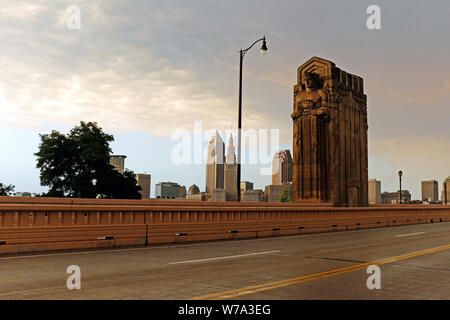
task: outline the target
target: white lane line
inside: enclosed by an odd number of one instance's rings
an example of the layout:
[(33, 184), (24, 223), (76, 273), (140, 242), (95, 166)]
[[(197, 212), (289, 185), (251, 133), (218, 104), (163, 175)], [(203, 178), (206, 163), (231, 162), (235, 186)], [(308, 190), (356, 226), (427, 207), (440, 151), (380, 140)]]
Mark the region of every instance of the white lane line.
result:
[(410, 236), (413, 235), (425, 234), (425, 232), (417, 232), (415, 233), (404, 234), (396, 235), (396, 237)]
[[(38, 254), (30, 255), (18, 256), (0, 257), (0, 260), (23, 259), (30, 258), (48, 257), (55, 256), (57, 256), (78, 255), (83, 254), (106, 253), (118, 252), (129, 251), (133, 251), (147, 249), (151, 249), (146, 247), (145, 248), (141, 248), (119, 249), (106, 250), (98, 251), (86, 251), (76, 252), (60, 253)], [(153, 247), (152, 249), (160, 248), (164, 248), (162, 247)]]
[(226, 259), (241, 257), (251, 256), (258, 255), (262, 255), (266, 254), (277, 253), (281, 251), (279, 250), (274, 250), (276, 251), (259, 252), (244, 254), (238, 255), (226, 256), (211, 258), (200, 259), (174, 262), (168, 263), (171, 264), (181, 264), (198, 262), (209, 261), (215, 260)]

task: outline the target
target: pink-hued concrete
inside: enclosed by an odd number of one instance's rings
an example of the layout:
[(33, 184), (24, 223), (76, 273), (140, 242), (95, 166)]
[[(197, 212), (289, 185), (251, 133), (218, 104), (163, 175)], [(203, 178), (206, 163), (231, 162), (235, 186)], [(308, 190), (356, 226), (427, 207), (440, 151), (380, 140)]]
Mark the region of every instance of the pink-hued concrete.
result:
[(446, 222), (450, 220), (450, 206), (440, 205), (407, 205), (356, 207), (351, 208), (322, 206), (312, 206), (312, 204), (248, 203), (210, 202), (159, 200), (113, 200), (89, 199), (24, 198), (0, 197), (0, 253), (13, 253), (39, 251), (136, 245), (180, 243), (185, 242), (277, 236), (319, 232), (339, 231), (396, 226), (411, 224)]

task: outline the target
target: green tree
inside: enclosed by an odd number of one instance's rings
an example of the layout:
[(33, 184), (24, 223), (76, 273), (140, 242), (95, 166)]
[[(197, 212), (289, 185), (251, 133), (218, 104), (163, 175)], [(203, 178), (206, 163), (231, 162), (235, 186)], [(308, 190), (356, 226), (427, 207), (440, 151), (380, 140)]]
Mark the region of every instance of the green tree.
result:
[(293, 201), (292, 196), (292, 190), (289, 188), (287, 189), (282, 190), (282, 192), (280, 196), (280, 202), (291, 202)]
[(81, 122), (79, 126), (75, 127), (66, 135), (54, 130), (51, 134), (40, 134), (41, 141), (37, 154), (37, 166), (40, 170), (41, 185), (48, 186), (50, 190), (44, 195), (56, 197), (94, 198), (100, 194), (108, 198), (140, 199), (140, 187), (136, 185), (136, 180), (133, 171), (126, 171), (121, 175), (109, 162), (111, 151), (109, 143), (115, 140), (113, 136), (105, 133), (95, 122)]
[(2, 183), (0, 183), (0, 196), (8, 196), (13, 192), (15, 187), (12, 185), (5, 185)]

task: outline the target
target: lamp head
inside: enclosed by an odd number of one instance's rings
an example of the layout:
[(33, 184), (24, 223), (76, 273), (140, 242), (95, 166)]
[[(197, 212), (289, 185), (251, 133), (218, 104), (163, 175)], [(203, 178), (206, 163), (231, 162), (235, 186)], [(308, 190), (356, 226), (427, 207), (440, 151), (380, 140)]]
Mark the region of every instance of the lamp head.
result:
[(402, 172), (401, 169), (398, 173), (399, 177), (402, 177)]
[(261, 51), (264, 55), (266, 53), (268, 49), (266, 43), (265, 37), (263, 37), (263, 42), (261, 47)]

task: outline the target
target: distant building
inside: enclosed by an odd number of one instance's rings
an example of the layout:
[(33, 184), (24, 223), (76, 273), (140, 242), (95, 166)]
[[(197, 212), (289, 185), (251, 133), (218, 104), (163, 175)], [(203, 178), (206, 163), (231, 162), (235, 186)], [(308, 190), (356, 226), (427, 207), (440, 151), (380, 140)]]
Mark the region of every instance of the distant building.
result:
[(138, 185), (140, 186), (142, 190), (138, 192), (140, 192), (141, 193), (142, 199), (148, 199), (150, 198), (151, 190), (151, 175), (149, 174), (136, 174), (136, 178), (137, 184)]
[(111, 156), (110, 157), (110, 164), (118, 171), (123, 174), (124, 172), (124, 165), (126, 157), (125, 155), (113, 155)]
[(283, 183), (285, 184), (275, 185), (271, 185), (265, 186), (264, 195), (264, 201), (267, 202), (280, 202), (280, 198), (283, 191), (283, 190), (288, 189), (292, 190), (292, 184), (290, 183)]
[(246, 181), (241, 181), (241, 187), (240, 185), (241, 191), (253, 190), (254, 184), (250, 182)]
[(450, 176), (446, 178), (443, 183), (443, 189), (441, 195), (441, 197), (442, 203), (447, 204), (449, 204), (450, 202)]
[(224, 189), (224, 173), (225, 151), (225, 145), (217, 130), (215, 134), (210, 140), (208, 146), (208, 154), (206, 168), (206, 194), (212, 194), (215, 189)]
[[(400, 199), (399, 195), (400, 195), (399, 191), (395, 192), (383, 192), (381, 195), (381, 200), (383, 204), (398, 204)], [(401, 195), (402, 193), (402, 203), (407, 203), (411, 201), (411, 195), (409, 191), (407, 190), (402, 190)]]
[(215, 188), (212, 193), (207, 195), (209, 196), (208, 200), (211, 201), (222, 201), (220, 202), (226, 201), (226, 193), (224, 189)]
[(197, 194), (187, 194), (186, 196), (186, 200), (199, 201), (207, 201), (207, 194), (205, 192), (201, 192)]
[(436, 180), (430, 180), (428, 181), (422, 181), (421, 183), (422, 201), (429, 202), (435, 202), (439, 200), (438, 183)]
[(192, 184), (188, 190), (188, 195), (190, 195), (199, 194), (200, 192), (200, 190), (198, 186), (194, 184), (193, 185)]
[(381, 181), (379, 181), (375, 179), (369, 179), (368, 182), (368, 198), (369, 204), (380, 204), (382, 203), (381, 196)]
[(241, 201), (244, 202), (263, 202), (264, 200), (264, 193), (262, 190), (258, 189), (256, 190), (250, 190), (242, 191), (241, 194)]
[(32, 197), (32, 194), (29, 192), (16, 192), (12, 194), (14, 195), (12, 196), (17, 197)]
[(290, 150), (281, 150), (275, 154), (272, 163), (272, 185), (280, 185), (284, 183), (291, 183), (292, 181), (293, 163), (291, 155)]
[(161, 199), (174, 199), (179, 198), (180, 192), (180, 185), (176, 183), (170, 182), (159, 182), (159, 183), (155, 185), (155, 194), (156, 198)]
[(186, 196), (186, 200), (187, 200), (206, 201), (207, 199), (206, 193), (202, 192), (200, 192), (200, 190), (198, 186), (194, 184), (195, 185), (190, 186), (190, 187)]
[(185, 199), (187, 194), (186, 187), (184, 186), (180, 186), (179, 198), (184, 199)]
[(228, 145), (226, 158), (226, 162), (224, 166), (224, 188), (226, 196), (226, 201), (237, 201), (237, 167), (235, 150), (232, 137), (230, 133), (230, 137)]

